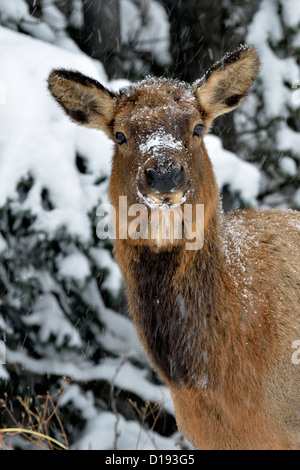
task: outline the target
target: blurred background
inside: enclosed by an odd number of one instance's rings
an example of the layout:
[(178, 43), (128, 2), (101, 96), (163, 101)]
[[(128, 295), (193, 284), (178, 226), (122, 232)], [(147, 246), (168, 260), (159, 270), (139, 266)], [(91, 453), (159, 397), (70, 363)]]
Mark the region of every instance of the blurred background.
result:
[[(148, 75), (171, 77), (190, 82), (199, 79), (212, 64), (242, 43), (255, 46), (261, 55), (261, 73), (247, 100), (238, 110), (217, 120), (205, 142), (215, 170), (225, 211), (238, 207), (283, 208), (300, 209), (299, 165), (300, 155), (300, 0), (0, 0), (0, 340), (5, 347), (5, 364), (0, 364), (0, 429), (22, 427), (51, 437), (70, 449), (178, 449), (191, 447), (177, 431), (170, 393), (152, 368), (137, 340), (131, 320), (128, 316), (120, 272), (112, 257), (112, 240), (98, 240), (96, 208), (107, 201), (107, 190), (113, 147), (102, 132), (77, 127), (66, 118), (49, 95), (46, 81), (51, 68), (62, 67), (77, 70), (116, 90)], [(60, 444), (29, 434), (10, 436), (0, 432), (0, 447), (5, 448), (61, 448)]]

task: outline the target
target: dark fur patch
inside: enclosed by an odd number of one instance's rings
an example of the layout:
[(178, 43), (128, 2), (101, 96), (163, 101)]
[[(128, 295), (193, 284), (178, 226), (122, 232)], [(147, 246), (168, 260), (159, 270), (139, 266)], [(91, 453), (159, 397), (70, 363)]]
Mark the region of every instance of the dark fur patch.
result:
[[(200, 375), (206, 372), (207, 365), (200, 354), (194, 352), (204, 350), (209, 354), (211, 346), (210, 339), (207, 335), (207, 328), (210, 322), (217, 322), (216, 305), (219, 301), (220, 294), (216, 288), (218, 274), (213, 264), (206, 259), (207, 253), (198, 253), (196, 263), (191, 271), (187, 270), (181, 283), (173, 282), (182, 263), (182, 254), (179, 247), (170, 251), (162, 251), (155, 253), (149, 248), (144, 248), (136, 254), (136, 261), (132, 266), (132, 273), (135, 280), (133, 290), (131, 285), (126, 285), (130, 305), (130, 309), (138, 329), (142, 334), (144, 343), (155, 367), (166, 379), (174, 384), (183, 385), (192, 385), (196, 383)], [(215, 248), (211, 247), (212, 253)]]
[(64, 108), (65, 110), (68, 115), (74, 120), (81, 124), (87, 124), (89, 121), (87, 115), (81, 110), (77, 110), (67, 109), (65, 106)]
[(92, 78), (88, 77), (84, 75), (79, 72), (70, 70), (62, 69), (57, 69), (52, 72), (57, 78), (62, 77), (66, 79), (82, 85), (87, 87), (94, 86), (100, 90), (106, 92), (113, 98), (117, 96), (116, 94), (106, 88), (100, 83), (96, 80)]
[(226, 99), (225, 103), (228, 107), (232, 107), (237, 106), (240, 102), (245, 96), (245, 95), (236, 94)]
[(112, 119), (110, 123), (109, 122), (108, 126), (112, 131), (113, 133), (115, 124), (115, 119)]

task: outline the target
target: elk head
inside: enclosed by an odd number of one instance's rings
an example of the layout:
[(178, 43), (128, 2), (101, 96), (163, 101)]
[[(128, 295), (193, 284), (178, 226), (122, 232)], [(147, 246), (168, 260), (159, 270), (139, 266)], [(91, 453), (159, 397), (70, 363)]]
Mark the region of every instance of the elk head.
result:
[[(218, 191), (211, 163), (205, 149), (203, 138), (210, 128), (215, 118), (236, 108), (244, 99), (258, 72), (259, 66), (258, 54), (253, 48), (240, 47), (212, 66), (202, 78), (191, 85), (175, 80), (148, 78), (116, 93), (110, 91), (96, 81), (79, 73), (60, 69), (52, 71), (49, 78), (49, 90), (70, 118), (79, 125), (102, 130), (115, 142), (115, 149), (110, 186), (110, 194), (111, 202), (118, 212), (120, 196), (126, 196), (129, 206), (136, 204), (143, 204), (157, 214), (172, 212), (172, 224), (182, 227), (182, 213), (181, 209), (184, 204), (196, 205), (205, 204), (205, 227), (209, 225), (218, 204)], [(183, 241), (171, 236), (168, 240), (162, 241), (158, 230), (154, 238), (141, 236), (138, 242), (148, 244), (153, 248), (170, 246)], [(140, 220), (140, 232), (149, 230), (142, 228), (143, 224), (148, 227), (149, 211)], [(193, 226), (195, 212), (191, 216)]]

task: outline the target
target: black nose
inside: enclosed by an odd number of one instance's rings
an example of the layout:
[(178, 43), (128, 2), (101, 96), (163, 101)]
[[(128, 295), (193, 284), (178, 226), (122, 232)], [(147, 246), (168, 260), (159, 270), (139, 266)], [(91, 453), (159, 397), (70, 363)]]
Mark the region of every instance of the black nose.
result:
[(165, 172), (160, 171), (160, 172), (156, 171), (153, 169), (148, 169), (145, 171), (147, 182), (150, 188), (158, 191), (164, 193), (170, 192), (171, 190), (179, 188), (182, 184), (183, 180), (183, 167), (175, 167), (171, 171)]

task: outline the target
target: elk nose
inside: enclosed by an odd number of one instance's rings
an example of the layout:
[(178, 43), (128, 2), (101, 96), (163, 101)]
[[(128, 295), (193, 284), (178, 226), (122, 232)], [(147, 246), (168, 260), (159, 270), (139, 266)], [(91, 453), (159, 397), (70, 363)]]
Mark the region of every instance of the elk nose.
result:
[(178, 188), (182, 185), (183, 181), (183, 167), (177, 167), (167, 172), (156, 171), (153, 169), (148, 169), (145, 171), (147, 182), (150, 188), (158, 191), (159, 192), (166, 193)]

